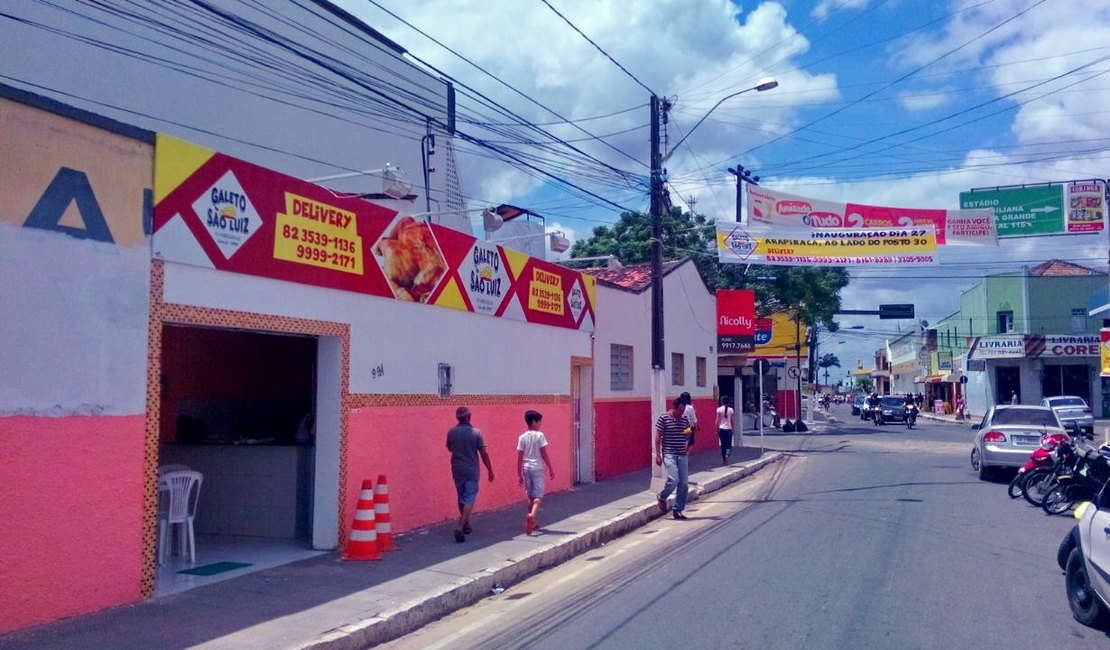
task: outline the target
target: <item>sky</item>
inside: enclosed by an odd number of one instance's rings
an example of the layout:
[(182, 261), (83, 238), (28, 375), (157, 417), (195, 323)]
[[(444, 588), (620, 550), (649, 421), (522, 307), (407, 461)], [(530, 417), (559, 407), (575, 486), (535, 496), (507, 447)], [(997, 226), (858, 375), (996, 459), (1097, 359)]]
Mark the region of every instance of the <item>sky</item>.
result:
[[(537, 139), (560, 138), (561, 159), (536, 148), (544, 167), (576, 188), (503, 161), (470, 144), (456, 146), (463, 188), (471, 206), (508, 202), (538, 211), (552, 228), (577, 239), (616, 219), (622, 209), (647, 210), (649, 96), (653, 93), (673, 103), (665, 131), (668, 187), (674, 202), (720, 220), (734, 220), (734, 181), (726, 169), (741, 164), (770, 188), (819, 199), (916, 208), (957, 208), (959, 193), (971, 188), (1107, 177), (1110, 114), (1110, 3), (1098, 0), (782, 0), (775, 2), (708, 0), (340, 0), (336, 2), (424, 62), (543, 130)], [(288, 129), (290, 107), (258, 98), (205, 73), (206, 57), (188, 79), (130, 55), (88, 47), (74, 34), (144, 51), (156, 47), (110, 27), (140, 3), (114, 2), (120, 11), (108, 17), (90, 1), (23, 0), (0, 11), (0, 80), (150, 128), (167, 130), (265, 165), (281, 150), (302, 156), (293, 162), (275, 158), (274, 167), (305, 175), (367, 166), (360, 148), (336, 145), (374, 136), (371, 127), (319, 117), (312, 134), (336, 131), (339, 136), (310, 138)], [(919, 269), (888, 268), (856, 271), (842, 298), (845, 309), (874, 309), (877, 304), (913, 302), (919, 319), (935, 322), (958, 309), (959, 294), (989, 272), (1016, 269), (1054, 258), (1105, 268), (1108, 234), (1005, 240), (998, 248), (946, 250), (941, 266)], [(828, 335), (828, 344), (848, 371), (859, 358), (867, 364), (886, 339), (919, 323), (842, 317), (843, 334)], [(269, 10), (309, 24), (300, 3), (265, 3)], [(213, 0), (231, 11), (262, 6), (252, 0)], [(485, 114), (470, 91), (460, 95), (460, 108)], [(780, 86), (765, 93), (748, 90), (770, 75)], [(315, 24), (293, 39), (330, 38)], [(470, 130), (495, 141), (496, 132), (467, 123)], [(190, 3), (169, 2), (163, 13), (172, 14)]]

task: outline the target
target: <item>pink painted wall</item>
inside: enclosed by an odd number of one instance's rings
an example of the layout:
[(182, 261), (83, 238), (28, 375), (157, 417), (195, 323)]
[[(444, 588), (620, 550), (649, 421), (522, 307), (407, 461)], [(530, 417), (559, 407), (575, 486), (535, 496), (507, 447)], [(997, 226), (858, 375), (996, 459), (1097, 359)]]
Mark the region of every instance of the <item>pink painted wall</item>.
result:
[[(645, 398), (637, 400), (600, 400), (595, 403), (595, 466), (598, 480), (603, 480), (648, 467), (651, 462), (651, 430), (652, 426), (650, 400)], [(714, 428), (716, 404), (712, 398), (693, 398), (693, 404), (700, 427), (700, 433), (695, 439), (693, 454), (718, 448), (718, 439)], [(673, 395), (667, 401), (673, 400)]]
[(0, 418), (0, 555), (0, 633), (140, 599), (143, 535), (143, 496), (145, 415), (53, 418), (20, 416)]
[[(375, 481), (380, 473), (388, 476), (391, 521), (395, 533), (458, 517), (457, 500), (450, 469), (450, 455), (445, 446), (447, 430), (456, 423), (454, 413), (457, 403), (441, 406), (379, 407), (353, 409), (349, 415), (347, 479), (343, 527), (349, 527), (363, 479)], [(484, 468), (475, 511), (483, 511), (525, 501), (525, 494), (516, 479), (517, 438), (527, 428), (522, 415), (531, 408), (544, 414), (542, 429), (548, 440), (548, 454), (554, 466), (556, 478), (547, 480), (546, 493), (553, 493), (571, 487), (572, 468), (571, 406), (564, 404), (471, 406), (472, 424), (481, 430), (493, 465), (495, 480), (490, 484)]]

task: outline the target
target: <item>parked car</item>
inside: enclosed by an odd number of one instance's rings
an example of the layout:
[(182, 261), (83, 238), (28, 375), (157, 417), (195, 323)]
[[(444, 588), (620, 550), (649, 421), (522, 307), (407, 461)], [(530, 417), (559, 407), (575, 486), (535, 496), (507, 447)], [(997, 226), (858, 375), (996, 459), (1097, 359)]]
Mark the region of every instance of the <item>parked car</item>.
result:
[(881, 425), (890, 422), (897, 422), (902, 423), (905, 421), (906, 413), (904, 405), (904, 398), (896, 396), (885, 396), (880, 399), (881, 417)]
[(1058, 563), (1065, 572), (1065, 585), (1069, 606), (1074, 618), (1085, 625), (1106, 629), (1110, 622), (1110, 537), (1106, 532), (1110, 527), (1110, 487), (1103, 487), (1093, 502), (1081, 504), (1073, 515), (1080, 521), (1065, 537), (1060, 546), (1057, 557)]
[(864, 403), (865, 403), (866, 397), (862, 395), (859, 395), (852, 401), (851, 406), (851, 415), (856, 416), (861, 416), (861, 410)]
[(981, 480), (986, 480), (997, 467), (1019, 467), (1029, 460), (1031, 453), (1039, 446), (1042, 435), (1064, 434), (1068, 433), (1052, 409), (1044, 406), (1000, 405), (989, 409), (981, 422), (972, 426), (976, 432), (970, 456), (971, 466)]
[(1075, 396), (1057, 396), (1043, 398), (1039, 404), (1053, 410), (1062, 424), (1068, 427), (1076, 425), (1085, 433), (1093, 433), (1094, 418), (1091, 409), (1082, 397)]

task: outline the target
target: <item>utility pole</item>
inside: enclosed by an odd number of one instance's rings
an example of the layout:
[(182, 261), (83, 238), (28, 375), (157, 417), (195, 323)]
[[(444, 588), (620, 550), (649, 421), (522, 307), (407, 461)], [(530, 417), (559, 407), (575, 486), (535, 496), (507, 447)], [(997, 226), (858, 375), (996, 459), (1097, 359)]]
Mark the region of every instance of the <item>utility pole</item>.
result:
[[(652, 274), (651, 297), (652, 374), (651, 385), (652, 407), (652, 455), (655, 449), (655, 423), (665, 409), (666, 386), (665, 381), (662, 259), (662, 216), (663, 204), (662, 157), (660, 147), (660, 129), (661, 113), (667, 110), (666, 100), (652, 94), (650, 105), (651, 114), (650, 131), (650, 209), (652, 226), (651, 259), (651, 270)], [(653, 472), (658, 471), (658, 466), (653, 463)]]

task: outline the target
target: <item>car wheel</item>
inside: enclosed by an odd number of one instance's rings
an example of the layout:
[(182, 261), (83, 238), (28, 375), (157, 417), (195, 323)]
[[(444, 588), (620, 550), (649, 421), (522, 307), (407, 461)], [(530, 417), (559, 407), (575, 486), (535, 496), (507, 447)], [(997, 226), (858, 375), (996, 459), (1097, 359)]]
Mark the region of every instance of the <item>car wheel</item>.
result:
[(1068, 558), (1072, 550), (1078, 547), (1078, 535), (1079, 533), (1078, 526), (1074, 526), (1062, 540), (1058, 548), (1057, 559), (1057, 563), (1061, 570), (1066, 570)]
[(1081, 552), (1081, 548), (1076, 547), (1070, 552), (1065, 570), (1066, 589), (1069, 606), (1074, 618), (1082, 624), (1092, 627), (1104, 627), (1107, 621), (1107, 614), (1106, 609), (1095, 592), (1089, 578)]
[(980, 452), (978, 447), (972, 448), (970, 459), (972, 469), (977, 475), (980, 480), (988, 480), (990, 470), (983, 464)]

